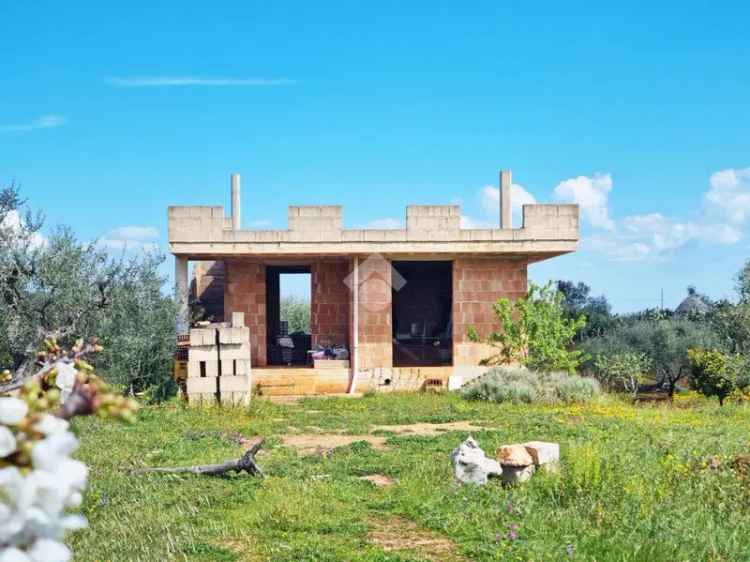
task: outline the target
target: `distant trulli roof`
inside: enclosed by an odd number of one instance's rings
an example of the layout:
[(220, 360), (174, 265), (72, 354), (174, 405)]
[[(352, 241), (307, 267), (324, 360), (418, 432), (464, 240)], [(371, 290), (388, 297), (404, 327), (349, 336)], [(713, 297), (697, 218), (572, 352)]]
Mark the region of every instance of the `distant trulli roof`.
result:
[(679, 304), (675, 311), (678, 315), (702, 315), (709, 312), (710, 308), (703, 298), (697, 294), (691, 293)]

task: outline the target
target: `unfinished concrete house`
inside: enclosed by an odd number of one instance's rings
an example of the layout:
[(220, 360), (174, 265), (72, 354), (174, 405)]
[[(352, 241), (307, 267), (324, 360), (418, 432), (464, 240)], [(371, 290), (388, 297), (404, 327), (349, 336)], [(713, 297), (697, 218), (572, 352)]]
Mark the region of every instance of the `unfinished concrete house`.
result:
[[(169, 244), (176, 263), (177, 296), (182, 304), (178, 326), (179, 333), (188, 333), (188, 262), (195, 261), (193, 291), (215, 322), (228, 321), (224, 326), (235, 326), (238, 318), (244, 322), (251, 367), (246, 383), (254, 396), (289, 396), (331, 394), (456, 386), (486, 372), (480, 361), (492, 353), (483, 344), (470, 341), (467, 333), (473, 327), (482, 338), (499, 328), (491, 306), (499, 297), (522, 297), (527, 291), (527, 265), (576, 250), (579, 235), (579, 213), (577, 205), (555, 204), (523, 205), (521, 226), (511, 227), (511, 173), (503, 170), (500, 175), (499, 229), (465, 229), (460, 227), (460, 208), (456, 205), (411, 205), (406, 208), (406, 229), (344, 229), (341, 206), (289, 206), (287, 230), (243, 230), (240, 220), (240, 178), (232, 175), (231, 215), (226, 216), (221, 206), (171, 206), (168, 213)], [(280, 307), (280, 278), (286, 274), (309, 274), (310, 314), (309, 331), (289, 335)], [(236, 374), (227, 362), (217, 368), (195, 368), (190, 371), (204, 377)]]

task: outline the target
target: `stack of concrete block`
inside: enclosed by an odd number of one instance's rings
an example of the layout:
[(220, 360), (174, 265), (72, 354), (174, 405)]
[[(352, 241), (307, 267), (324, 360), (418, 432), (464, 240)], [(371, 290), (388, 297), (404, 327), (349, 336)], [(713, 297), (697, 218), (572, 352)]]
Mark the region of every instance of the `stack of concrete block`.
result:
[(214, 324), (190, 330), (190, 347), (188, 353), (187, 393), (189, 401), (194, 403), (211, 402), (218, 402), (226, 404), (245, 404), (249, 402), (251, 394), (251, 380), (249, 336), (249, 329), (244, 326), (244, 313), (233, 313), (231, 322)]

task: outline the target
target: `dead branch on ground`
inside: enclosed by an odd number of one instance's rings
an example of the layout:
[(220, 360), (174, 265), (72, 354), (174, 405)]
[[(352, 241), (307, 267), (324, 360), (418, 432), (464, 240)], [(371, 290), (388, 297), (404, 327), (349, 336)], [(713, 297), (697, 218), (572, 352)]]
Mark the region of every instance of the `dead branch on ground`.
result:
[(264, 443), (264, 439), (261, 439), (245, 452), (243, 456), (236, 460), (227, 461), (223, 463), (216, 464), (198, 465), (182, 467), (158, 467), (138, 469), (133, 472), (138, 473), (186, 473), (215, 476), (223, 475), (229, 472), (245, 472), (251, 475), (263, 477), (263, 473), (256, 463), (254, 458), (256, 453), (261, 449)]

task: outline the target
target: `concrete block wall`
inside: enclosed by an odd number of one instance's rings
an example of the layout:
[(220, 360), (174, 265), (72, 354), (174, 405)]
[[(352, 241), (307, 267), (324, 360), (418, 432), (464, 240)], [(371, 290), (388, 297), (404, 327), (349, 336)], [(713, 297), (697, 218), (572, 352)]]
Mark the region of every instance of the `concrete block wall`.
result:
[(564, 238), (577, 239), (579, 234), (579, 206), (574, 204), (535, 204), (533, 205), (524, 205), (522, 209), (523, 219), (523, 228), (528, 234), (542, 239), (555, 238)]
[(453, 232), (453, 237), (457, 236), (457, 232), (460, 228), (460, 206), (456, 205), (409, 205), (406, 210), (406, 221), (407, 231), (428, 231), (443, 232), (448, 231)]
[(225, 307), (225, 318), (231, 317), (232, 312), (240, 312), (244, 313), (245, 324), (249, 330), (249, 338), (252, 361), (252, 366), (265, 366), (267, 357), (266, 337), (266, 280), (265, 266), (261, 261), (243, 260), (226, 260), (225, 265), (225, 274), (226, 278), (224, 299)]
[(315, 261), (311, 267), (311, 327), (312, 345), (328, 345), (337, 344), (349, 346), (350, 289), (345, 283), (350, 271), (350, 265), (347, 259), (337, 261)]
[(188, 350), (188, 370), (186, 382), (187, 399), (192, 403), (205, 403), (244, 404), (249, 402), (252, 388), (250, 366), (251, 356), (249, 344), (249, 331), (244, 325), (244, 315), (234, 313), (232, 317), (232, 323), (222, 323), (212, 324), (207, 327), (190, 329), (190, 346)]
[(481, 360), (494, 355), (494, 349), (486, 344), (471, 342), (468, 337), (469, 329), (473, 327), (483, 341), (492, 331), (500, 329), (499, 323), (492, 309), (492, 305), (501, 297), (506, 297), (512, 300), (525, 296), (527, 289), (527, 262), (523, 260), (512, 260), (500, 258), (455, 258), (453, 266), (453, 331), (454, 347), (453, 362), (454, 366), (477, 366)]
[(170, 206), (168, 210), (168, 237), (171, 242), (189, 242), (198, 240), (212, 242), (220, 242), (224, 239), (223, 231), (231, 229), (231, 219), (225, 218), (223, 208), (219, 206)]
[(342, 212), (342, 206), (288, 206), (288, 229), (293, 232), (302, 233), (307, 236), (314, 236), (322, 231), (326, 232), (342, 230), (343, 225)]

